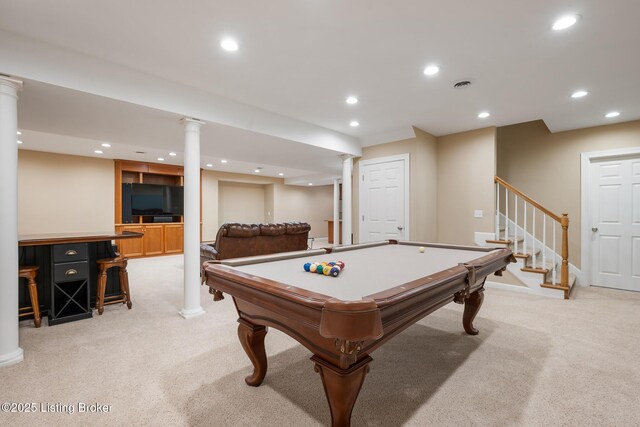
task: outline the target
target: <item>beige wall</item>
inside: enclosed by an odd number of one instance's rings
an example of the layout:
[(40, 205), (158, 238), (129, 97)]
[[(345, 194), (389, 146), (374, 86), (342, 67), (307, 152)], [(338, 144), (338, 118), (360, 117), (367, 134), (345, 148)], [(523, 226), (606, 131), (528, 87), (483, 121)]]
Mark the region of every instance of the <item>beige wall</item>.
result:
[(114, 164), (112, 160), (40, 152), (21, 149), (19, 153), (18, 176), (19, 197), (18, 206), (18, 225), (20, 234), (77, 232), (114, 231)]
[(264, 189), (263, 207), (265, 222), (303, 221), (311, 224), (311, 230), (310, 237), (327, 237), (327, 227), (324, 221), (332, 217), (333, 207), (333, 186), (305, 187), (284, 185), (284, 179), (204, 170), (202, 176), (203, 240), (214, 240), (220, 223), (218, 206), (219, 194), (219, 183), (242, 183), (258, 185)]
[[(202, 240), (214, 240), (220, 224), (218, 203), (219, 199), (219, 182), (233, 182), (255, 184), (266, 186), (277, 183), (282, 184), (284, 180), (269, 177), (230, 173), (208, 170), (202, 170), (202, 215), (203, 229)], [(270, 195), (269, 190), (265, 189), (265, 196)], [(269, 206), (269, 201), (265, 201), (265, 205)]]
[(580, 241), (581, 211), (580, 154), (584, 152), (600, 151), (640, 146), (640, 121), (636, 121), (551, 134), (542, 120), (498, 128), (497, 137), (497, 167), (498, 175), (556, 214), (568, 213), (570, 218), (569, 237), (569, 262), (580, 268), (581, 245)]
[(309, 237), (327, 237), (328, 233), (327, 220), (333, 218), (333, 185), (308, 187), (294, 186), (288, 186), (276, 184), (274, 190), (274, 222), (299, 221), (303, 221), (307, 222), (311, 225), (311, 229)]
[[(438, 242), (474, 245), (474, 232), (493, 232), (495, 207), (493, 178), (496, 170), (496, 127), (482, 129), (439, 137), (437, 141), (437, 184), (438, 188), (437, 209), (437, 238)], [(474, 210), (483, 210), (484, 218), (474, 218)]]
[(358, 225), (359, 211), (359, 179), (360, 173), (359, 169), (360, 161), (409, 153), (410, 159), (410, 180), (408, 184), (410, 188), (410, 240), (435, 241), (437, 237), (436, 224), (437, 210), (436, 206), (437, 190), (437, 158), (436, 137), (414, 127), (416, 134), (415, 138), (363, 148), (363, 156), (354, 161), (353, 177), (357, 178), (353, 180), (352, 213), (352, 229), (355, 243), (359, 241)]
[(265, 185), (233, 182), (219, 181), (218, 196), (218, 218), (219, 226), (227, 222), (252, 223), (261, 223), (265, 222)]

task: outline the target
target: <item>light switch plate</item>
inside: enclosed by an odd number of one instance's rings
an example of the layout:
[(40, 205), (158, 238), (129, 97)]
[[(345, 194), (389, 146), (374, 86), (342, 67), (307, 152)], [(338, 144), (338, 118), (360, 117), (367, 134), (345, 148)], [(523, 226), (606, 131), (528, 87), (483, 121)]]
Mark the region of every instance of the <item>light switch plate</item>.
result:
[(475, 210), (474, 213), (474, 217), (477, 218), (483, 218), (483, 210)]

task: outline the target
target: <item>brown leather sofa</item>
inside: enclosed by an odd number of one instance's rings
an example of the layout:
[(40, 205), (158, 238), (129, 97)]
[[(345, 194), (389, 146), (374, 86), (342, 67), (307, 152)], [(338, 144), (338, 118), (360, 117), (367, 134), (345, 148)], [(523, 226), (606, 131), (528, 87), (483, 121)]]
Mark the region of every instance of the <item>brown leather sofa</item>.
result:
[(207, 261), (269, 254), (307, 249), (309, 232), (311, 228), (308, 223), (296, 222), (269, 224), (253, 224), (225, 223), (219, 229), (214, 243), (202, 243), (200, 249), (201, 265)]

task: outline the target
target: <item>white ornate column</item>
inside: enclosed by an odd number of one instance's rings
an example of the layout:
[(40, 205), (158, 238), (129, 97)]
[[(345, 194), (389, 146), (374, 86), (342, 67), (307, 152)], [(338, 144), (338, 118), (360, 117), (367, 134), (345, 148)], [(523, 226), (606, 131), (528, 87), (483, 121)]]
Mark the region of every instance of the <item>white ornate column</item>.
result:
[(343, 162), (342, 165), (343, 167), (342, 186), (342, 245), (349, 245), (353, 242), (351, 241), (352, 227), (352, 180), (353, 156), (345, 154), (341, 156)]
[(186, 319), (204, 314), (200, 301), (200, 260), (199, 256), (200, 236), (200, 127), (204, 122), (191, 118), (183, 118), (181, 121), (185, 128), (184, 173), (184, 305), (179, 314)]
[(17, 181), (18, 165), (17, 132), (17, 93), (22, 87), (22, 82), (0, 75), (0, 253), (0, 366), (9, 365), (23, 361), (23, 350), (19, 347), (18, 312), (18, 271), (19, 267), (18, 250), (18, 185)]
[(339, 179), (334, 177), (334, 187), (333, 210), (333, 244), (338, 245), (340, 241), (339, 230), (339, 206), (340, 202), (339, 195)]

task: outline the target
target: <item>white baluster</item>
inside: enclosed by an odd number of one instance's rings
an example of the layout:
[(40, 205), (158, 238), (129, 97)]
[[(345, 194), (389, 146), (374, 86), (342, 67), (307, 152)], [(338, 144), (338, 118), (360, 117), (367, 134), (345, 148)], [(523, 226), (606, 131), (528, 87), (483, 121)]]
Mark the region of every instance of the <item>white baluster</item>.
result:
[(518, 253), (518, 197), (516, 193), (514, 200), (515, 208), (514, 224), (515, 222), (514, 231), (514, 243), (515, 241), (514, 249), (515, 253)]
[(533, 207), (532, 212), (532, 262), (531, 266), (532, 268), (536, 268), (536, 209), (537, 208)]
[(556, 266), (557, 262), (556, 245), (556, 223), (554, 220), (553, 225), (552, 231), (553, 239), (553, 248), (552, 246), (553, 254), (553, 262), (552, 279), (552, 283), (556, 285)]
[[(546, 244), (546, 214), (543, 213), (543, 253), (542, 268), (546, 268), (546, 253), (547, 249)], [(547, 279), (545, 275), (545, 283)]]
[(524, 208), (524, 234), (523, 247), (522, 254), (526, 253), (527, 249), (527, 233), (528, 235), (527, 226), (527, 204), (525, 200), (523, 208)]
[(509, 202), (508, 204), (509, 197), (508, 190), (509, 189), (505, 188), (505, 228), (504, 241), (508, 240), (508, 233), (509, 225), (508, 227), (509, 217)]
[(499, 198), (500, 190), (500, 184), (496, 182), (496, 205), (495, 226), (495, 239), (498, 240), (499, 238), (499, 228), (500, 220), (499, 213), (500, 215), (499, 208), (499, 202), (500, 196)]

